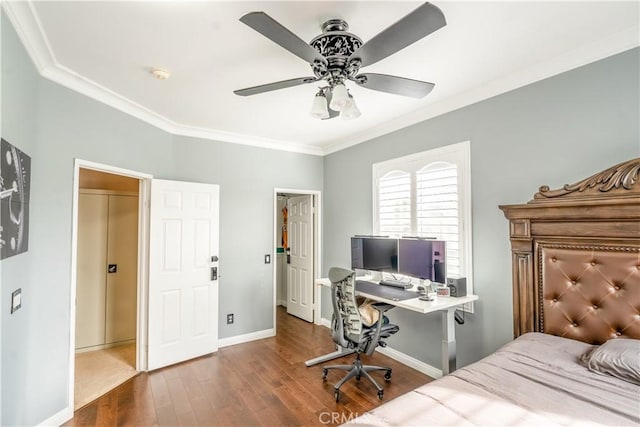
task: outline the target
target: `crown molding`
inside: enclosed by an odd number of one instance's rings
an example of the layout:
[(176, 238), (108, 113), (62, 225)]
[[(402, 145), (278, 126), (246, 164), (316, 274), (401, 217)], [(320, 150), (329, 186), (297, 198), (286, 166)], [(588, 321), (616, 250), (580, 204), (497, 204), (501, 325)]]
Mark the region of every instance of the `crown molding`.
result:
[(332, 140), (325, 148), (323, 154), (327, 155), (421, 122), (426, 120), (476, 103), (527, 85), (562, 73), (628, 50), (640, 46), (640, 26), (634, 26), (626, 29), (596, 42), (559, 55), (548, 61), (530, 65), (516, 72), (506, 75), (475, 88), (458, 94), (395, 119), (390, 120), (368, 130), (339, 139)]
[(323, 155), (323, 149), (318, 146), (258, 137), (243, 134), (178, 124), (151, 110), (87, 78), (57, 62), (37, 14), (32, 5), (31, 1), (3, 1), (2, 5), (26, 50), (41, 76), (45, 78), (114, 108), (174, 135), (192, 137), (215, 141), (226, 142), (258, 147), (319, 156)]
[(1, 3), (31, 59), (43, 77), (119, 110), (174, 135), (184, 136), (320, 156), (330, 154), (472, 104), (622, 52), (640, 45), (640, 26), (631, 27), (589, 45), (561, 54), (550, 60), (520, 70), (402, 116), (382, 123), (372, 128), (340, 138), (334, 139), (321, 146), (272, 139), (178, 124), (151, 110), (81, 75), (57, 62), (31, 1), (5, 1)]
[(30, 1), (10, 1), (2, 0), (0, 4), (10, 20), (26, 50), (32, 60), (38, 71), (42, 74), (44, 70), (57, 63), (51, 49), (47, 38), (42, 29), (39, 19), (36, 14)]

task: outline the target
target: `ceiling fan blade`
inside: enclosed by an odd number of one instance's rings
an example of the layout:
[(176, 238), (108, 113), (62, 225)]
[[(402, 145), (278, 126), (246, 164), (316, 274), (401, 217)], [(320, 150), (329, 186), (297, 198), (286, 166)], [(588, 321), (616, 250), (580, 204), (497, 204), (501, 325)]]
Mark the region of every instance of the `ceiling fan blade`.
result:
[(315, 61), (326, 63), (326, 59), (312, 47), (286, 28), (272, 18), (264, 12), (250, 12), (240, 18), (240, 21), (247, 25), (287, 50), (311, 64)]
[(395, 76), (382, 74), (370, 73), (364, 73), (355, 77), (354, 80), (357, 84), (363, 87), (374, 90), (400, 95), (416, 98), (422, 98), (431, 92), (435, 85), (432, 83)]
[(443, 13), (439, 8), (429, 3), (425, 3), (386, 29), (381, 32), (365, 43), (350, 56), (349, 61), (356, 59), (361, 59), (361, 67), (367, 66), (379, 61), (389, 56), (423, 38), (447, 24)]
[(318, 80), (316, 77), (303, 77), (301, 78), (297, 78), (271, 83), (257, 86), (236, 90), (233, 92), (237, 95), (244, 96), (248, 96), (262, 93), (286, 88), (290, 87), (314, 82)]

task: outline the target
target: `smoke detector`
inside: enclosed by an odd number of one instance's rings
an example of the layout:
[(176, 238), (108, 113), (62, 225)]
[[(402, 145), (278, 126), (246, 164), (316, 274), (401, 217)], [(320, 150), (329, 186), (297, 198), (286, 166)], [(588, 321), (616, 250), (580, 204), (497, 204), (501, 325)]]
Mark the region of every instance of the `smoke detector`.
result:
[(164, 69), (158, 68), (152, 68), (151, 73), (156, 79), (161, 80), (167, 80), (170, 76), (170, 72)]

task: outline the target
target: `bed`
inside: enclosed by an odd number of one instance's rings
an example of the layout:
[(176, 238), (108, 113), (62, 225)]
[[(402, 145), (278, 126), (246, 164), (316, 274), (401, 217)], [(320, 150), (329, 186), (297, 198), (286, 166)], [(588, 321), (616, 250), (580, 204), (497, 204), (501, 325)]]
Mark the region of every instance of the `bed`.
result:
[(508, 220), (512, 254), (513, 290), (514, 340), (487, 357), (386, 403), (348, 423), (352, 425), (403, 426), (456, 425), (640, 425), (640, 182), (640, 158), (621, 163), (574, 184), (555, 190), (543, 186), (527, 204), (499, 206)]

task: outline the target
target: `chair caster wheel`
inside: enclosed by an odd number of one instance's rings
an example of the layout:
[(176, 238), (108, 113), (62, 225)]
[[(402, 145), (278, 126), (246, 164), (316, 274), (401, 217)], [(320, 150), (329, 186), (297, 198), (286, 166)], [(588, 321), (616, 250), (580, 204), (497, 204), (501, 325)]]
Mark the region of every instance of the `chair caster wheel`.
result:
[(383, 391), (379, 391), (378, 394), (378, 399), (381, 400), (383, 399)]
[(391, 380), (391, 371), (387, 371), (384, 376), (385, 381), (387, 381), (387, 382)]
[(328, 370), (327, 369), (323, 369), (322, 375), (322, 379), (325, 380), (326, 380), (328, 372)]
[(356, 380), (359, 381), (360, 381), (361, 377), (360, 376), (356, 376)]
[(337, 404), (339, 401), (340, 394), (339, 390), (335, 390), (334, 395), (334, 397)]

